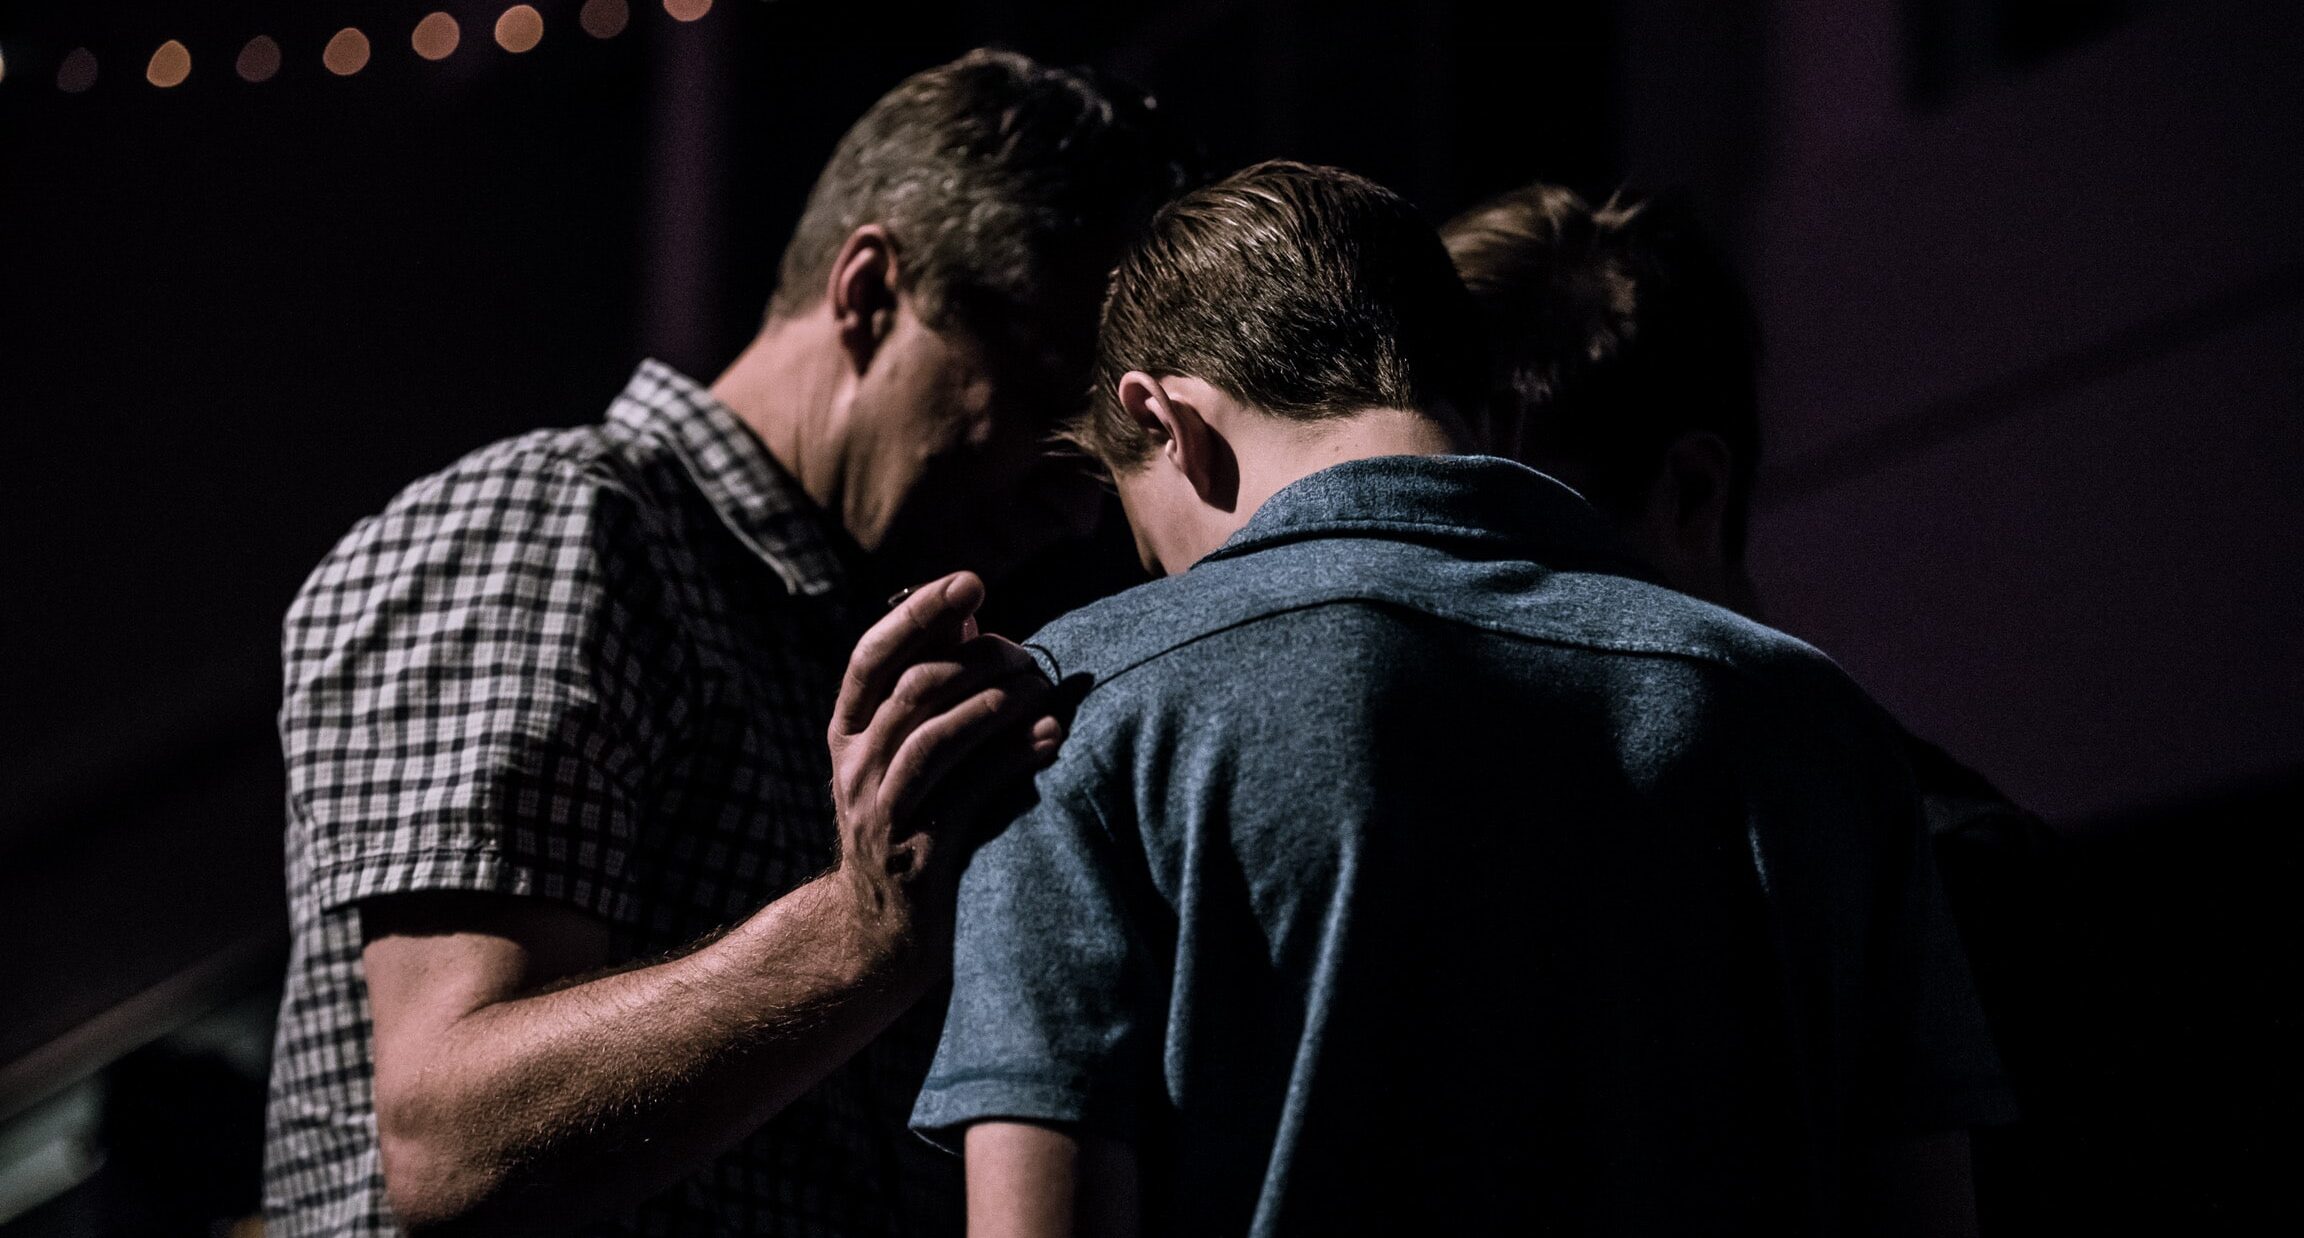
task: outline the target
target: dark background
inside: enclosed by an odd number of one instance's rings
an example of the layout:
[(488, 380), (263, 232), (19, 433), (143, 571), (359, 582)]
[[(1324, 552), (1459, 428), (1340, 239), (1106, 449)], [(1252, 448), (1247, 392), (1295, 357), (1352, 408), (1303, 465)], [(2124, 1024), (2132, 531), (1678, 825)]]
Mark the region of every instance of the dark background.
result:
[[(0, 1221), (30, 1233), (207, 1233), (251, 1209), (256, 1086), (283, 937), (275, 709), (277, 620), (304, 573), (348, 526), (409, 481), (505, 433), (595, 418), (636, 360), (654, 354), (708, 380), (750, 335), (805, 187), (841, 129), (900, 76), (985, 41), (1112, 70), (1155, 90), (1225, 168), (1275, 154), (1349, 165), (1403, 190), (1436, 219), (1537, 176), (1603, 195), (1620, 183), (1690, 190), (1750, 278), (1770, 336), (1755, 567), (1774, 622), (1830, 650), (1900, 715), (2051, 821), (2071, 854), (2000, 893), (2014, 1006), (2000, 1029), (2031, 1120), (2001, 1138), (1983, 1184), (1989, 1227), (2004, 1233), (2251, 1229), (2294, 1163), (2298, 830), (2304, 818), (2304, 284), (2303, 5), (2102, 0), (1629, 0), (1613, 5), (1279, 0), (959, 3), (720, 0), (692, 24), (639, 0), (617, 38), (583, 34), (576, 0), (543, 0), (543, 43), (514, 56), (489, 37), (503, 0), (10, 1), (0, 14)], [(409, 30), (436, 8), (459, 19), (463, 44), (437, 64), (410, 51)], [(373, 40), (362, 72), (332, 76), (319, 50), (344, 25)], [(276, 78), (242, 82), (232, 60), (259, 33), (286, 51)], [(190, 78), (161, 90), (144, 72), (164, 39), (191, 49)], [(57, 72), (75, 47), (96, 56), (94, 87), (67, 94)]]

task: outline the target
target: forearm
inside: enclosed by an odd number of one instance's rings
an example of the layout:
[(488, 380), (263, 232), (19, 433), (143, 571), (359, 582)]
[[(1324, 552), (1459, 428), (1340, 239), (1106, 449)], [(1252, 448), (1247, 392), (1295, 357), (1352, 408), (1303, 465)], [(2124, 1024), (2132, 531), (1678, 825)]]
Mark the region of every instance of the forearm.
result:
[(971, 1238), (1133, 1238), (1141, 1228), (1137, 1159), (1131, 1146), (1113, 1139), (1082, 1135), (1069, 1129), (1024, 1122), (986, 1121), (970, 1126), (964, 1137), (968, 1232)]
[(412, 1227), (453, 1221), (500, 1233), (510, 1226), (549, 1228), (637, 1201), (673, 1183), (750, 1132), (857, 1052), (920, 996), (941, 967), (888, 912), (860, 913), (852, 886), (830, 875), (792, 892), (713, 943), (687, 956), (473, 1009), (409, 1050), (424, 1055), (408, 1066), (379, 1059), (378, 1073), (405, 1081), (378, 1101), (386, 1176), (395, 1206)]

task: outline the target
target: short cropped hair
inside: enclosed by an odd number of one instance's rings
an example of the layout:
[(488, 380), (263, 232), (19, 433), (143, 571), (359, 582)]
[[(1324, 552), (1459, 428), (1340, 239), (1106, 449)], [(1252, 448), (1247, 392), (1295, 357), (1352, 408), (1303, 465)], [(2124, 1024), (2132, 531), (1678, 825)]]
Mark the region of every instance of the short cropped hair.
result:
[(1732, 458), (1724, 536), (1730, 555), (1742, 558), (1760, 444), (1757, 385), (1761, 333), (1740, 281), (1681, 199), (1610, 200), (1596, 208), (1568, 188), (1536, 183), (1489, 201), (1444, 224), (1441, 234), (1488, 327), (1497, 424), (1518, 427), (1521, 455), (1532, 462), (1565, 457), (1589, 470), (1589, 498), (1605, 510), (1636, 511), (1675, 437), (1692, 430), (1719, 434)]
[(1113, 471), (1130, 471), (1151, 456), (1152, 438), (1118, 405), (1117, 386), (1127, 372), (1196, 377), (1266, 414), (1310, 422), (1372, 408), (1469, 411), (1481, 395), (1485, 370), (1474, 309), (1434, 231), (1404, 199), (1371, 181), (1338, 169), (1275, 160), (1259, 164), (1180, 197), (1161, 210), (1113, 276), (1102, 312), (1090, 404), (1068, 425), (1065, 435)]
[(885, 226), (898, 259), (899, 279), (928, 326), (970, 328), (991, 341), (1018, 344), (1072, 359), (1075, 384), (1093, 343), (1092, 312), (1107, 272), (1155, 209), (1189, 185), (1199, 160), (1147, 96), (1082, 70), (1056, 68), (1008, 51), (980, 49), (905, 79), (876, 102), (844, 135), (817, 180), (783, 255), (770, 316), (798, 314), (821, 302), (840, 248), (856, 228), (873, 222)]

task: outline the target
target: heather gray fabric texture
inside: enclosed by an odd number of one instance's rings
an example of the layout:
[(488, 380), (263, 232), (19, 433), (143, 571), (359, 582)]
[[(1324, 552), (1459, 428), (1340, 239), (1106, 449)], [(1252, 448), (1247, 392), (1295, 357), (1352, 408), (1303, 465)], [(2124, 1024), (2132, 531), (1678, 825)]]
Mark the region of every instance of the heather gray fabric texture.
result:
[(975, 854), (962, 883), (952, 1003), (912, 1124), (949, 1148), (969, 1122), (1000, 1117), (1058, 1123), (1130, 1140), (1140, 1152), (1152, 1233), (1494, 1232), (1533, 1225), (1582, 1234), (1831, 1233), (1839, 1210), (1842, 1154), (1862, 1138), (2005, 1121), (2010, 1109), (1934, 874), (1897, 732), (1827, 658), (1784, 635), (1631, 577), (1595, 514), (1566, 487), (1511, 462), (1481, 457), (1390, 457), (1340, 464), (1283, 489), (1224, 547), (1191, 569), (1058, 620), (1030, 643), (1052, 677), (1083, 694), (1060, 759), (1036, 781), (1036, 802)]

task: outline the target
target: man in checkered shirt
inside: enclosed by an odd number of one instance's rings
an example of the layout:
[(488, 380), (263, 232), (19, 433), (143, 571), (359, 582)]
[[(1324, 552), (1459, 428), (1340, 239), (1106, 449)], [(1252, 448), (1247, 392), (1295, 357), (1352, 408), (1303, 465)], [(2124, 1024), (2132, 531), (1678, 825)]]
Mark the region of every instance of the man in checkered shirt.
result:
[[(709, 390), (656, 362), (643, 365), (602, 423), (498, 443), (413, 486), (352, 532), (318, 568), (287, 616), (282, 734), (290, 779), (288, 849), (295, 941), (278, 1035), (267, 1137), (267, 1216), (274, 1235), (395, 1233), (407, 1229), (662, 1234), (915, 1235), (959, 1228), (955, 1171), (904, 1132), (940, 1012), (912, 1007), (942, 980), (961, 839), (984, 797), (1051, 756), (1060, 733), (1029, 657), (974, 628), (980, 578), (1078, 532), (1094, 511), (1093, 485), (1043, 451), (1046, 432), (1081, 392), (1104, 273), (1152, 210), (1182, 185), (1182, 163), (1139, 100), (1011, 54), (979, 52), (906, 80), (840, 142), (794, 232), (764, 331)], [(889, 585), (932, 580), (880, 618)]]

